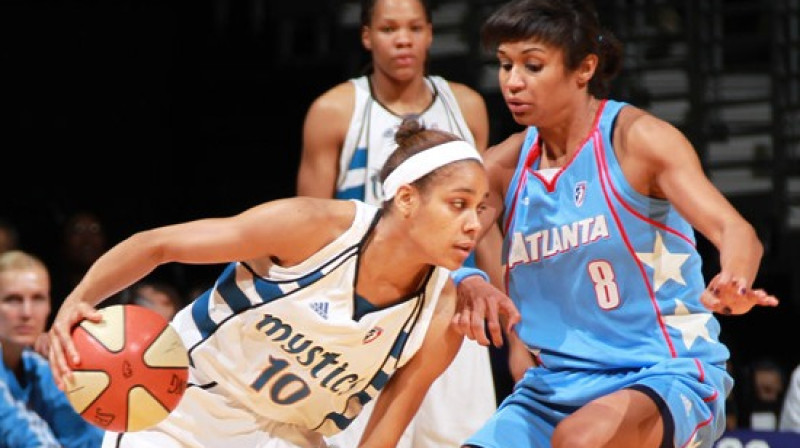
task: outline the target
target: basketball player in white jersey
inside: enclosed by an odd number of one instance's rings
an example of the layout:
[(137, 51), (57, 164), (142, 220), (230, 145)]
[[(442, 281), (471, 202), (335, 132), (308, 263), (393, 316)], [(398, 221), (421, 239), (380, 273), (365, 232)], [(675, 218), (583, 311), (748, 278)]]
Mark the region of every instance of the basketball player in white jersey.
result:
[(104, 447), (289, 448), (325, 447), (324, 438), (345, 429), (370, 399), (379, 397), (360, 445), (364, 447), (395, 447), (432, 383), (452, 361), (463, 341), (450, 323), (456, 304), (449, 270), (458, 268), (473, 249), (480, 232), (479, 212), (489, 187), (478, 151), (451, 133), (422, 129), (411, 119), (397, 133), (398, 147), (381, 174), (386, 201), (381, 209), (359, 201), (299, 197), (267, 202), (233, 217), (205, 219), (139, 232), (118, 244), (98, 259), (61, 307), (50, 331), (50, 361), (57, 384), (63, 389), (70, 372), (65, 358), (80, 362), (70, 338), (70, 329), (84, 317), (96, 322), (102, 318), (94, 307), (164, 263), (229, 263), (212, 288), (179, 312), (172, 322), (188, 349), (191, 362), (189, 386), (177, 408), (164, 420), (151, 429), (127, 433), (106, 432)]
[[(297, 182), (297, 194), (305, 196), (362, 200), (379, 205), (384, 198), (378, 175), (383, 164), (395, 148), (393, 137), (404, 116), (414, 116), (426, 126), (451, 132), (474, 144), (483, 152), (488, 142), (488, 122), (485, 103), (479, 94), (465, 85), (448, 81), (438, 76), (426, 76), (425, 66), (433, 35), (428, 5), (423, 0), (367, 0), (362, 2), (361, 19), (361, 43), (371, 54), (372, 68), (369, 74), (346, 81), (332, 88), (316, 99), (307, 112), (303, 133), (303, 151)], [(459, 445), (493, 414), (496, 404), (489, 349), (465, 338), (464, 345), (446, 372), (433, 384), (417, 416), (407, 430), (399, 448), (433, 448)], [(348, 430), (332, 439), (332, 443), (345, 448), (354, 446), (367, 419), (366, 411)], [(465, 264), (474, 267), (473, 256)], [(452, 409), (459, 409), (457, 416)]]

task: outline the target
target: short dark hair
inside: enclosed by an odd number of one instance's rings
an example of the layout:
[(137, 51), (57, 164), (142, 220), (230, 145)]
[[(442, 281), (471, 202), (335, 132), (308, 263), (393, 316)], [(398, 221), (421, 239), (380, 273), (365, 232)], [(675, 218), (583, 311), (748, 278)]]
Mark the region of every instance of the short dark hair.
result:
[(596, 54), (599, 60), (597, 69), (588, 86), (589, 93), (601, 99), (609, 94), (611, 80), (619, 73), (622, 63), (622, 44), (611, 32), (601, 27), (597, 13), (592, 4), (584, 0), (514, 0), (503, 5), (486, 19), (481, 29), (481, 40), (485, 48), (493, 51), (501, 43), (536, 39), (557, 47), (563, 51), (565, 67), (570, 71), (575, 70), (587, 55)]

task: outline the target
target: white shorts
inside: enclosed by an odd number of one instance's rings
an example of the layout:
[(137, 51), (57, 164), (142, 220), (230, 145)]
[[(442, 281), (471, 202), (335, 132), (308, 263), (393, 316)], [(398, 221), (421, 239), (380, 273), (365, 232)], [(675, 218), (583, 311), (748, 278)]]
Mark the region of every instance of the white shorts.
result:
[(134, 432), (120, 433), (106, 432), (101, 448), (228, 448), (241, 447), (264, 448), (325, 448), (325, 442), (320, 434), (298, 426), (264, 419), (234, 405), (226, 398), (218, 394), (211, 393), (199, 387), (189, 387), (177, 408), (164, 420), (151, 429)]
[[(427, 448), (458, 447), (490, 418), (496, 409), (496, 398), (488, 348), (480, 345), (472, 340), (465, 338), (462, 346), (451, 364), (431, 386), (419, 410), (406, 429), (396, 448)], [(366, 405), (360, 414), (343, 432), (327, 438), (331, 448), (351, 448), (356, 447), (365, 428), (373, 409), (377, 397)]]

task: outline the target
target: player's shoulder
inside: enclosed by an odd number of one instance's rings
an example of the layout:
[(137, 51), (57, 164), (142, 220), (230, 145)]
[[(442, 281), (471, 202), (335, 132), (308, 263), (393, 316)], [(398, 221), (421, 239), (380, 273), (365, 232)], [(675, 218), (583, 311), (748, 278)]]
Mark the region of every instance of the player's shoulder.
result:
[(325, 223), (325, 226), (332, 229), (343, 231), (351, 225), (359, 213), (366, 213), (374, 207), (359, 201), (339, 199), (323, 198), (303, 196), (298, 196), (287, 200), (293, 201), (295, 206), (302, 211), (301, 214), (306, 217), (309, 222), (320, 223)]
[(616, 132), (621, 133), (626, 136), (651, 136), (655, 133), (670, 132), (678, 131), (675, 127), (665, 120), (641, 108), (631, 105), (626, 105), (620, 111), (616, 123)]
[(459, 82), (450, 80), (446, 80), (447, 84), (450, 88), (456, 98), (461, 102), (476, 102), (478, 101), (483, 102), (483, 98), (481, 94), (476, 90), (466, 84)]
[(334, 113), (350, 113), (354, 107), (355, 101), (355, 87), (352, 82), (346, 81), (332, 87), (317, 97), (312, 103), (310, 110), (314, 111)]
[(487, 150), (487, 157), (492, 158), (499, 158), (509, 154), (518, 154), (522, 148), (526, 137), (527, 129), (525, 129), (511, 134), (503, 140), (490, 146)]
[(684, 145), (686, 140), (681, 131), (671, 123), (643, 109), (631, 105), (627, 105), (620, 110), (614, 131), (614, 138), (615, 146), (622, 145), (619, 149), (625, 153), (664, 157), (668, 156), (673, 151), (664, 151), (665, 146), (678, 149), (678, 144)]
[(503, 140), (488, 147), (484, 155), (484, 163), (487, 169), (490, 173), (498, 169), (503, 171), (512, 170), (516, 167), (525, 139), (526, 131), (523, 130), (512, 134)]

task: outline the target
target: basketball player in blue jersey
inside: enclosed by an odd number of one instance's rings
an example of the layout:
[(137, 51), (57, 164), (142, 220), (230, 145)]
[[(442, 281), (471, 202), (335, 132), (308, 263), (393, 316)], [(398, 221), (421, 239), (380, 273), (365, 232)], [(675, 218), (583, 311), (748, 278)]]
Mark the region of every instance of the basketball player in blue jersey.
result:
[(267, 448), (326, 447), (324, 438), (345, 429), (365, 405), (382, 390), (359, 446), (394, 447), (422, 401), (430, 384), (446, 369), (464, 340), (451, 324), (455, 308), (455, 290), (448, 271), (459, 267), (473, 249), (481, 227), (478, 215), (489, 186), (478, 151), (473, 146), (448, 132), (422, 129), (410, 119), (397, 132), (398, 149), (390, 156), (381, 175), (386, 200), (381, 209), (359, 201), (297, 197), (265, 203), (233, 217), (200, 220), (137, 233), (109, 250), (91, 268), (61, 306), (50, 333), (51, 365), (60, 388), (68, 383), (67, 355), (80, 362), (69, 336), (70, 328), (85, 317), (96, 322), (100, 317), (94, 307), (164, 263), (230, 263), (213, 287), (178, 313), (171, 322), (187, 345), (191, 362), (189, 386), (175, 411), (152, 429), (120, 434), (106, 432), (105, 447), (242, 447)]
[[(713, 313), (742, 314), (757, 305), (776, 306), (777, 298), (753, 287), (763, 248), (755, 232), (705, 176), (693, 146), (673, 125), (631, 105), (603, 98), (621, 62), (621, 46), (610, 33), (602, 29), (591, 5), (581, 0), (514, 0), (503, 5), (487, 19), (482, 29), (482, 42), (497, 52), (500, 89), (516, 122), (528, 128), (486, 151), (490, 188), (485, 219), (499, 219), (504, 237), (503, 258), (507, 291), (519, 315), (497, 291), (491, 302), (492, 288), (477, 275), (463, 280), (458, 289), (461, 306), (454, 322), (468, 337), (488, 343), (483, 333), (483, 314), (491, 319), (492, 338), (497, 337), (499, 311), (508, 312), (516, 335), (537, 359), (487, 424), (467, 441), (466, 446), (488, 448), (513, 447), (711, 447), (725, 428), (725, 398), (734, 383), (724, 367), (730, 351), (719, 341), (720, 326)], [(695, 228), (719, 249), (721, 271), (705, 285), (694, 235)]]
[[(378, 205), (383, 201), (379, 175), (382, 166), (396, 146), (393, 137), (404, 116), (414, 116), (426, 127), (448, 131), (475, 145), (482, 153), (488, 142), (488, 120), (484, 100), (477, 92), (463, 84), (449, 81), (439, 76), (426, 74), (427, 59), (433, 36), (430, 8), (425, 0), (366, 0), (361, 2), (361, 43), (371, 56), (368, 74), (347, 80), (324, 93), (312, 103), (307, 113), (303, 128), (303, 151), (297, 179), (297, 195), (326, 198), (355, 199)], [(497, 409), (489, 349), (465, 338), (463, 347), (447, 370), (431, 387), (417, 415), (408, 428), (398, 448), (437, 448), (443, 446), (458, 446)], [(357, 443), (370, 412), (369, 406), (354, 424), (330, 441), (336, 445), (349, 448)], [(465, 265), (474, 267), (474, 256), (470, 256)], [(457, 415), (451, 412), (454, 407), (462, 410)]]

